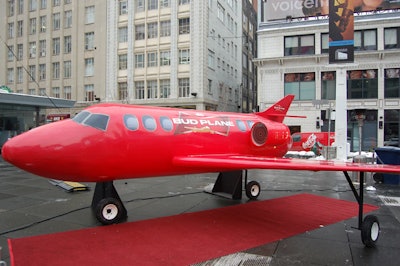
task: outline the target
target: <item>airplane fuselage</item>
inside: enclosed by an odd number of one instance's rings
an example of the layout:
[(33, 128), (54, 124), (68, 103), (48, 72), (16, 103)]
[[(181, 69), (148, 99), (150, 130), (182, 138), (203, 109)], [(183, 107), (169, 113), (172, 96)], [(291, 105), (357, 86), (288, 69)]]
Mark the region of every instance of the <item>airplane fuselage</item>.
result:
[(177, 156), (192, 156), (205, 154), (222, 155), (226, 154), (265, 157), (281, 157), (287, 152), (291, 145), (290, 131), (286, 125), (267, 119), (256, 114), (246, 114), (219, 112), (113, 104), (100, 104), (88, 108), (71, 119), (61, 121), (39, 127), (9, 140), (3, 148), (5, 158), (24, 170), (49, 178), (74, 181), (94, 182), (133, 178), (221, 171), (225, 170), (212, 167), (208, 169), (180, 167), (174, 165), (173, 158)]

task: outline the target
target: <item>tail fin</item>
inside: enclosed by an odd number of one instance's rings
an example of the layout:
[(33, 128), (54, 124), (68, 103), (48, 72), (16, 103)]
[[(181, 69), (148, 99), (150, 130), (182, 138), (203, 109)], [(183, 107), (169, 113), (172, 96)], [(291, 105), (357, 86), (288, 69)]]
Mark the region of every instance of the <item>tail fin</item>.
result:
[(287, 115), (286, 115), (293, 100), (295, 96), (293, 95), (288, 95), (283, 98), (267, 109), (264, 111), (256, 114), (260, 116), (276, 122), (282, 123), (284, 119)]

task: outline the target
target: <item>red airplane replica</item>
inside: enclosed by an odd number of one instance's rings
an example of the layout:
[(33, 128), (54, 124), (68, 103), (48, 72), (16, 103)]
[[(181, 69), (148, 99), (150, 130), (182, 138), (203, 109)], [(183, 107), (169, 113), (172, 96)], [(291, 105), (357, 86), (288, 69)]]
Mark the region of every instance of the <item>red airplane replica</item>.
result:
[[(47, 178), (81, 182), (97, 182), (92, 204), (98, 219), (103, 224), (117, 223), (126, 217), (126, 210), (113, 184), (113, 180), (135, 178), (214, 172), (220, 172), (212, 192), (230, 193), (233, 198), (241, 198), (242, 188), (242, 171), (248, 169), (270, 169), (328, 171), (343, 171), (359, 205), (359, 218), (358, 227), (362, 234), (362, 241), (368, 246), (373, 246), (378, 239), (379, 231), (379, 223), (376, 216), (368, 215), (363, 221), (363, 190), (364, 172), (400, 173), (400, 166), (376, 164), (361, 164), (327, 161), (316, 161), (282, 158), (291, 147), (292, 141), (289, 129), (283, 122), (294, 96), (288, 95), (263, 112), (249, 114), (218, 112), (113, 104), (101, 104), (92, 106), (79, 113), (73, 118), (38, 127), (7, 141), (2, 150), (2, 155), (5, 160), (24, 170)], [(245, 171), (245, 194), (251, 199), (256, 199), (261, 191), (259, 183), (254, 181), (247, 182), (247, 171)], [(360, 171), (360, 187), (358, 193), (346, 171)]]

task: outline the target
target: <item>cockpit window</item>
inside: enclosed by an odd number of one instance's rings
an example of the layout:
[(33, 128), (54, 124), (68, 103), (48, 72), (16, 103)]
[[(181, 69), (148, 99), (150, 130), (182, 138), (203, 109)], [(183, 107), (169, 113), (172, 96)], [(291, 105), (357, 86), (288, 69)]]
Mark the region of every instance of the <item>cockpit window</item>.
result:
[(83, 111), (79, 113), (71, 120), (73, 120), (78, 123), (82, 123), (90, 114), (90, 112), (84, 111)]
[(102, 114), (93, 114), (87, 111), (82, 111), (73, 118), (72, 120), (78, 123), (96, 128), (104, 131), (107, 129), (109, 118), (109, 116)]
[(124, 123), (126, 127), (130, 130), (134, 131), (138, 129), (139, 127), (139, 122), (136, 116), (132, 115), (125, 115), (124, 118)]
[(91, 114), (88, 118), (84, 120), (83, 124), (86, 125), (91, 126), (98, 129), (105, 131), (107, 128), (109, 118), (107, 115), (99, 114)]

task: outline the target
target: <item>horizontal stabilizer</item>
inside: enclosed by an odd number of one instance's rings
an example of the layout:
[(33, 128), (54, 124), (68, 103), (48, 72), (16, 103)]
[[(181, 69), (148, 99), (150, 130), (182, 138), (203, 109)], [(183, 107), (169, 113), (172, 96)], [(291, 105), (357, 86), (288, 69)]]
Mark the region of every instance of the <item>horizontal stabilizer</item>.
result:
[(279, 101), (277, 102), (266, 110), (262, 112), (256, 114), (272, 121), (282, 123), (284, 119), (287, 115), (287, 113), (292, 102), (295, 96), (290, 94), (286, 96)]

